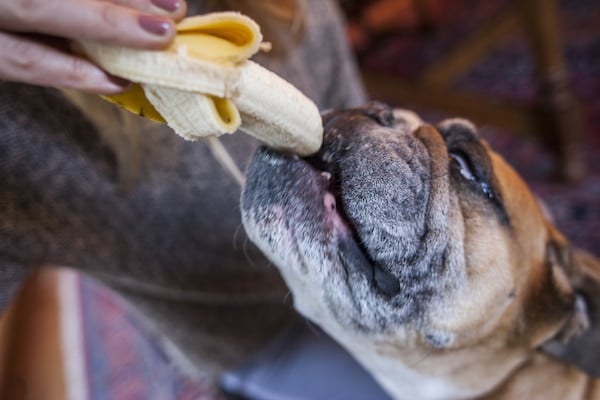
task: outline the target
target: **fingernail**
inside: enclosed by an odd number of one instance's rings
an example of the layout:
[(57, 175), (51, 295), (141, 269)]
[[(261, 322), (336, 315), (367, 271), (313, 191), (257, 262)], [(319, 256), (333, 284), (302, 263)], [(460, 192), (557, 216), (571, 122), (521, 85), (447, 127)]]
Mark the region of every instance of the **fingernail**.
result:
[(169, 12), (174, 12), (178, 10), (181, 6), (182, 4), (181, 0), (151, 0), (152, 4), (156, 6), (157, 7)]
[(170, 21), (162, 17), (153, 16), (149, 15), (140, 15), (138, 20), (140, 27), (146, 31), (153, 34), (163, 36), (169, 32), (171, 25)]

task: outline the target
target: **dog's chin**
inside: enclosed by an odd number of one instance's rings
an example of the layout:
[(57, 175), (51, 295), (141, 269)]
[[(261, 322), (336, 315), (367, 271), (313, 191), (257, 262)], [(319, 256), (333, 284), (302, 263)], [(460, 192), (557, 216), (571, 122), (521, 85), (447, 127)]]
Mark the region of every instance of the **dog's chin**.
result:
[[(348, 309), (348, 304), (353, 304), (357, 286), (368, 287), (367, 280), (372, 266), (357, 243), (351, 220), (338, 208), (339, 198), (332, 186), (333, 178), (330, 172), (319, 169), (308, 161), (295, 156), (261, 148), (255, 154), (249, 170), (242, 203), (244, 225), (251, 239), (280, 270), (294, 296), (295, 306), (302, 313), (315, 321), (332, 320), (331, 315), (323, 316), (324, 313), (335, 312), (334, 319), (346, 320), (354, 326), (360, 318), (352, 317), (353, 311)], [(354, 267), (354, 260), (363, 260), (359, 267)], [(352, 265), (341, 260), (351, 260)]]
[[(315, 321), (335, 321), (342, 326), (357, 331), (380, 332), (403, 323), (421, 313), (421, 308), (434, 294), (437, 284), (435, 275), (425, 276), (433, 263), (437, 267), (443, 263), (444, 248), (437, 243), (422, 243), (431, 232), (429, 198), (432, 194), (431, 150), (414, 133), (409, 125), (398, 122), (398, 118), (386, 125), (369, 115), (350, 113), (325, 118), (325, 144), (317, 155), (305, 159), (263, 148), (258, 150), (250, 165), (242, 201), (243, 222), (250, 238), (278, 267), (294, 295), (296, 309)], [(423, 245), (431, 248), (424, 252)]]

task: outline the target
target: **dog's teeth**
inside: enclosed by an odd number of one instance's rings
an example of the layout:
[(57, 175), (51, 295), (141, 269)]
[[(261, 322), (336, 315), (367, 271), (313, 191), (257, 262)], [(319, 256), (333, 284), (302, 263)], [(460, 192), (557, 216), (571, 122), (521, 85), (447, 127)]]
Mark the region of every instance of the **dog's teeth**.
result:
[(326, 171), (323, 171), (319, 174), (322, 176), (327, 180), (329, 181), (331, 178), (331, 173)]
[(331, 152), (325, 152), (324, 154), (323, 152), (322, 158), (321, 156), (323, 162), (327, 163), (331, 163), (333, 159)]

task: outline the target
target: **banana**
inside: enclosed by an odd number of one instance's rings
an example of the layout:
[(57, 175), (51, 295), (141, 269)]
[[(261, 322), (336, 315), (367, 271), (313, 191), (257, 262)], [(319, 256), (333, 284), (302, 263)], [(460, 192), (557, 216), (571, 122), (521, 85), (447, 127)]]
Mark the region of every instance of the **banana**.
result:
[(104, 99), (114, 103), (131, 112), (155, 121), (155, 122), (166, 123), (166, 121), (156, 109), (153, 103), (148, 100), (144, 92), (144, 88), (139, 84), (132, 84), (128, 90), (119, 94), (108, 96), (100, 96)]
[(318, 150), (322, 141), (322, 127), (320, 114), (315, 104), (289, 83), (275, 74), (248, 59), (264, 46), (259, 26), (248, 17), (234, 12), (221, 12), (186, 18), (177, 25), (177, 34), (171, 46), (163, 51), (149, 51), (130, 49), (86, 41), (78, 43), (83, 52), (106, 71), (134, 82), (128, 90), (121, 94), (103, 97), (130, 111), (159, 122), (165, 122), (178, 134), (188, 140), (234, 132), (238, 129), (259, 139), (271, 147), (304, 155), (312, 154)]
[(181, 91), (174, 89), (148, 84), (144, 86), (145, 95), (161, 115), (167, 116), (167, 123), (175, 132), (187, 140), (194, 140), (199, 137), (212, 135), (219, 136), (224, 133), (234, 133), (241, 125), (240, 113), (231, 100), (227, 99)]
[(247, 61), (240, 65), (239, 95), (233, 99), (240, 112), (242, 121), (241, 130), (261, 140), (271, 147), (282, 150), (291, 150), (300, 155), (308, 155), (317, 151), (321, 147), (323, 129), (320, 114), (315, 104), (307, 99), (304, 95), (289, 83), (270, 71), (251, 61)]

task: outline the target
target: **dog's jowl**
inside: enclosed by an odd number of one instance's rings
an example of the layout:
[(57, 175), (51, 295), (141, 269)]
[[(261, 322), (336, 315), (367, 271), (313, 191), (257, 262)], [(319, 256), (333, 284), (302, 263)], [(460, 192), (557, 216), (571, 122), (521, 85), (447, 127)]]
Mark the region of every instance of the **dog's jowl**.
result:
[(279, 268), (294, 297), (295, 307), (341, 343), (393, 397), (400, 399), (469, 399), (473, 398), (548, 399), (600, 398), (600, 384), (574, 367), (555, 360), (544, 351), (548, 342), (565, 339), (588, 327), (585, 300), (578, 295), (578, 284), (600, 274), (595, 260), (585, 262), (546, 218), (534, 196), (513, 169), (481, 139), (473, 125), (465, 120), (447, 120), (434, 127), (422, 122), (415, 114), (372, 103), (363, 108), (331, 112), (324, 116), (325, 138), (320, 153), (307, 159), (266, 149), (258, 150), (250, 166), (242, 201), (243, 222), (250, 237)]

